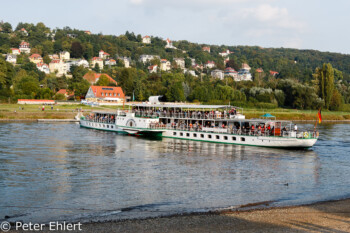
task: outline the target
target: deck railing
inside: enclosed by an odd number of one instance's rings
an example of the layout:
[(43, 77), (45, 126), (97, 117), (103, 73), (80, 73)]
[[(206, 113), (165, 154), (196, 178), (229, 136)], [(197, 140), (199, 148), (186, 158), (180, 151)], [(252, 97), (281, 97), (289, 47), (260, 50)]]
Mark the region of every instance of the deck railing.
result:
[(177, 113), (169, 112), (163, 113), (165, 112), (151, 112), (139, 111), (135, 111), (135, 115), (136, 117), (155, 118), (166, 118), (187, 119), (194, 119), (198, 120), (203, 119), (201, 120), (210, 119), (233, 119), (238, 114), (226, 113), (215, 113), (209, 112), (211, 113), (195, 112), (183, 112)]

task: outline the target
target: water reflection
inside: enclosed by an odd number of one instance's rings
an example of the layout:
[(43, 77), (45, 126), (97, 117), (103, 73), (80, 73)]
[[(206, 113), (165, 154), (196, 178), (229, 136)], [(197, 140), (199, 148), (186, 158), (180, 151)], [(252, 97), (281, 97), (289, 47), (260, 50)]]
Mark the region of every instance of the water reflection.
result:
[(273, 205), (298, 204), (340, 197), (350, 194), (350, 182), (347, 178), (350, 174), (349, 141), (350, 125), (320, 125), (321, 138), (312, 150), (283, 150), (171, 139), (163, 139), (159, 140), (119, 135), (113, 133), (80, 128), (75, 124), (0, 123), (0, 220), (6, 216), (11, 216), (10, 220), (41, 221), (82, 218), (100, 220), (152, 216), (182, 212), (209, 210), (260, 201), (274, 201)]

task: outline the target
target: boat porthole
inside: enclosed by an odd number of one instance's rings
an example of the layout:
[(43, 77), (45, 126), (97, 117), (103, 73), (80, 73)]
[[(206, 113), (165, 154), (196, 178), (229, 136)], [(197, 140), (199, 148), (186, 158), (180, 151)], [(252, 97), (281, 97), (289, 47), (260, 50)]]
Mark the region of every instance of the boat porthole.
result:
[(196, 135), (194, 132), (193, 137), (197, 137), (197, 133)]
[(175, 132), (173, 132), (174, 137), (177, 133)]
[(204, 138), (204, 134), (199, 135), (202, 137), (200, 138)]
[(232, 137), (232, 140), (235, 141), (236, 141), (236, 137)]
[(245, 138), (243, 137), (242, 136), (241, 141), (245, 141)]
[(188, 133), (186, 133), (186, 136), (189, 137), (191, 135)]
[(180, 133), (180, 136), (183, 136), (183, 133)]
[(216, 139), (220, 139), (220, 136), (218, 135), (216, 135)]
[(224, 140), (228, 140), (228, 137), (226, 136), (224, 136)]
[(212, 137), (212, 135), (208, 135), (208, 138), (211, 139)]

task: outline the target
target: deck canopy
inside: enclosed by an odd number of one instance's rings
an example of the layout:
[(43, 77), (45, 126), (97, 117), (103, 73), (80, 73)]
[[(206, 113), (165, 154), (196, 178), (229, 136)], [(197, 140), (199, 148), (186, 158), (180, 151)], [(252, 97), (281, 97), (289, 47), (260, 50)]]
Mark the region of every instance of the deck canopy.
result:
[(153, 107), (158, 108), (175, 108), (192, 109), (216, 109), (235, 108), (239, 108), (237, 107), (236, 107), (228, 105), (204, 105), (186, 104), (148, 104), (145, 103), (141, 104), (135, 104), (131, 105), (134, 107), (153, 108)]

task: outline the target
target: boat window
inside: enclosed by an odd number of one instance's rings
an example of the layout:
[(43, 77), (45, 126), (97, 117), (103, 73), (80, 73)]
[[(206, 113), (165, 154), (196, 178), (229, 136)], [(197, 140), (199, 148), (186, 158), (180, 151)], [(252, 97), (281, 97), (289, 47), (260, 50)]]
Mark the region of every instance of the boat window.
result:
[(226, 136), (224, 136), (224, 140), (228, 140), (228, 137)]
[(174, 137), (177, 133), (178, 132), (173, 132)]
[(220, 139), (220, 136), (218, 135), (216, 135), (216, 139)]
[(204, 134), (199, 135), (202, 137), (200, 138), (204, 138)]
[(191, 135), (188, 133), (186, 133), (186, 136), (189, 137)]
[(242, 136), (241, 141), (245, 141), (245, 138), (243, 137)]
[(110, 127), (113, 128), (113, 126)]
[(236, 137), (232, 137), (232, 140), (235, 141), (236, 141)]
[(197, 134), (195, 133), (194, 132), (193, 137), (197, 137)]
[(107, 128), (109, 128), (109, 125), (107, 125)]
[(180, 136), (183, 136), (183, 133), (181, 131)]
[(212, 135), (209, 134), (208, 137), (210, 140), (212, 137)]

